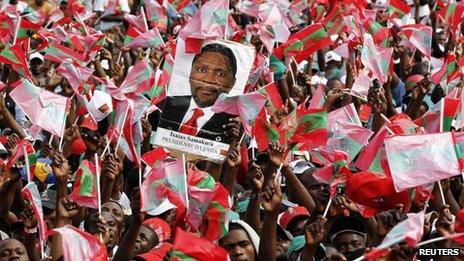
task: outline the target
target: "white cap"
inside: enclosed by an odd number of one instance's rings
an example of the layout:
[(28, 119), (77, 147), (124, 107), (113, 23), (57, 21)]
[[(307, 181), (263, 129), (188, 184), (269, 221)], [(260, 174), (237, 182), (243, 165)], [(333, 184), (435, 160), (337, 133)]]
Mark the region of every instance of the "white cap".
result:
[(302, 174), (307, 170), (313, 167), (314, 167), (311, 163), (305, 160), (300, 160), (302, 159), (291, 162), (290, 162), (289, 166), (291, 167), (294, 173), (295, 174), (297, 175)]
[(31, 61), (36, 58), (40, 59), (43, 63), (44, 61), (44, 56), (38, 52), (33, 52), (35, 53), (30, 54), (29, 59), (29, 61)]
[(330, 51), (325, 54), (325, 62), (327, 63), (331, 61), (336, 61), (340, 62), (342, 59), (342, 57), (334, 52), (332, 51)]
[(169, 210), (178, 208), (167, 199), (165, 199), (159, 206), (152, 210), (148, 211), (147, 210), (147, 214), (151, 215), (152, 216), (157, 216), (162, 214)]

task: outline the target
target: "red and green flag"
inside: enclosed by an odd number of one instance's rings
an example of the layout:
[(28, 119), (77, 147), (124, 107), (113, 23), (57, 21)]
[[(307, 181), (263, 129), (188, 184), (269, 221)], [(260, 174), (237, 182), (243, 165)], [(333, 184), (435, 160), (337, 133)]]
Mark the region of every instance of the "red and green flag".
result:
[(455, 56), (452, 54), (447, 54), (449, 55), (445, 58), (444, 63), (441, 69), (430, 77), (430, 81), (435, 84), (438, 84), (446, 80), (446, 83), (448, 83), (455, 79), (461, 75)]
[(293, 48), (294, 45), (288, 43), (296, 42), (296, 40), (300, 41), (303, 46), (302, 51), (294, 56), (296, 62), (299, 63), (308, 57), (312, 54), (317, 51), (333, 44), (333, 42), (327, 32), (322, 23), (317, 23), (308, 26), (296, 33), (292, 35), (288, 38), (287, 42), (283, 44), (279, 47), (274, 50), (274, 54), (278, 59), (283, 59), (286, 52), (288, 48)]
[(164, 61), (162, 73), (161, 74), (151, 89), (144, 93), (145, 94), (151, 99), (151, 104), (156, 104), (163, 100), (166, 96), (166, 90), (171, 78), (173, 68), (174, 64), (174, 60), (172, 56), (169, 54), (167, 54)]
[(266, 95), (267, 99), (267, 101), (265, 105), (268, 110), (272, 113), (273, 113), (277, 110), (282, 108), (283, 106), (282, 100), (279, 92), (275, 83), (276, 82), (273, 82), (257, 90), (260, 93)]
[(388, 47), (390, 46), (390, 42), (389, 38), (390, 36), (390, 32), (389, 28), (384, 27), (379, 23), (371, 18), (368, 18), (364, 24), (364, 28), (366, 29), (368, 33), (372, 35), (373, 38), (376, 45), (383, 47)]
[(266, 120), (266, 115), (265, 110), (262, 110), (256, 119), (252, 130), (252, 134), (256, 141), (259, 151), (265, 151), (269, 146), (269, 144), (278, 142), (283, 145), (285, 142), (285, 130), (279, 127), (274, 124), (269, 123), (267, 119)]
[(207, 260), (229, 260), (228, 252), (219, 246), (208, 240), (202, 237), (186, 232), (179, 228), (177, 228), (174, 241), (173, 248), (170, 255), (170, 260), (179, 261)]
[(32, 75), (29, 69), (28, 64), (26, 60), (25, 54), (25, 50), (23, 49), (23, 45), (19, 43), (15, 43), (17, 44), (13, 45), (9, 48), (7, 48), (3, 49), (0, 53), (0, 63), (10, 64), (14, 70), (18, 72), (21, 76), (28, 78), (26, 79), (31, 79)]
[(448, 3), (447, 5), (438, 12), (438, 16), (441, 18), (444, 23), (456, 29), (462, 21), (462, 18), (464, 10), (464, 5), (461, 4), (463, 3)]
[(302, 142), (306, 142), (311, 141), (314, 146), (321, 146), (326, 144), (328, 137), (328, 133), (327, 114), (325, 109), (306, 109), (302, 108), (297, 111), (297, 127), (293, 135), (291, 136), (289, 141), (297, 143)]
[(129, 49), (134, 48), (152, 48), (150, 47), (159, 48), (163, 48), (166, 46), (159, 32), (156, 27), (155, 27), (150, 30), (144, 33), (140, 34), (123, 46), (123, 48)]
[(98, 194), (96, 182), (97, 182), (96, 169), (95, 164), (87, 160), (83, 160), (75, 174), (75, 179), (74, 183), (73, 190), (70, 195), (70, 199), (78, 205), (94, 209), (98, 208)]
[(411, 9), (407, 3), (405, 1), (401, 0), (390, 0), (390, 3), (387, 10), (387, 14), (392, 18), (399, 17), (397, 18), (401, 18), (405, 15), (408, 14), (411, 10)]
[(81, 65), (85, 65), (85, 56), (81, 53), (79, 53), (68, 47), (66, 47), (55, 41), (51, 43), (50, 43), (48, 47), (44, 56), (45, 59), (48, 59), (54, 62), (60, 63), (67, 59), (70, 59)]
[(460, 103), (460, 99), (455, 99), (447, 97), (445, 97), (442, 102), (443, 102), (442, 106), (443, 110), (442, 115), (442, 130), (443, 132), (450, 131), (453, 119), (457, 116), (458, 111)]
[(169, 0), (169, 3), (178, 11), (180, 11), (188, 5), (192, 1), (188, 0)]
[(130, 42), (135, 38), (142, 34), (135, 26), (129, 25), (128, 29), (127, 30), (126, 34), (124, 38), (124, 45), (126, 45)]

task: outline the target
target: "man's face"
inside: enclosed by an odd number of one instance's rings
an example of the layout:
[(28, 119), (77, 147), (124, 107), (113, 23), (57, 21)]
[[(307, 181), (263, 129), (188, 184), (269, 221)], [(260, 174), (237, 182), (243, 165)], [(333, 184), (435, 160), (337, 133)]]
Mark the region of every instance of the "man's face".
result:
[(216, 52), (204, 52), (198, 56), (192, 65), (189, 82), (192, 96), (199, 107), (208, 107), (213, 105), (217, 98), (222, 93), (229, 93), (235, 83), (235, 75), (234, 75), (228, 58)]
[(286, 238), (279, 235), (277, 235), (276, 248), (276, 254), (277, 260), (286, 260), (286, 256), (289, 244), (290, 244), (290, 241)]
[(244, 230), (240, 229), (236, 229), (228, 232), (230, 233), (222, 239), (220, 243), (223, 248), (228, 251), (231, 261), (255, 261), (255, 253), (254, 248), (247, 234)]
[(113, 215), (118, 222), (122, 224), (124, 216), (124, 213), (120, 205), (114, 202), (109, 201), (109, 202), (104, 203), (102, 206), (102, 212), (107, 212)]
[(30, 63), (31, 67), (31, 70), (33, 74), (37, 76), (38, 75), (42, 73), (43, 66), (43, 62), (41, 60), (37, 59), (33, 59)]
[(15, 239), (9, 239), (0, 243), (0, 259), (1, 261), (5, 260), (17, 260), (21, 261), (24, 260), (29, 260), (26, 249), (22, 243)]
[(348, 260), (352, 260), (352, 258), (354, 258), (358, 257), (359, 252), (363, 253), (366, 247), (365, 243), (365, 239), (360, 235), (355, 233), (347, 232), (336, 237), (334, 241), (334, 244), (337, 250), (345, 256)]
[(148, 252), (159, 243), (158, 237), (157, 236), (154, 231), (146, 226), (141, 226), (140, 229), (139, 233), (136, 240), (134, 252), (136, 255), (146, 253)]

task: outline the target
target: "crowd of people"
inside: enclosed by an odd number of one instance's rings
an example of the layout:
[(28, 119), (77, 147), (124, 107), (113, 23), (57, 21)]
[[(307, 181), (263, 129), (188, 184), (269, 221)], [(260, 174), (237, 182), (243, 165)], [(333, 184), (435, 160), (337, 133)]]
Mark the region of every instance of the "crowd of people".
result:
[[(125, 0), (1, 0), (0, 13), (0, 260), (305, 260), (464, 260), (464, 182), (459, 134), (464, 124), (463, 66), (464, 2), (449, 0), (196, 0), (192, 1), (160, 0), (131, 1)], [(254, 48), (255, 58), (250, 73), (246, 75), (231, 50), (218, 44), (205, 45), (196, 52), (190, 75), (190, 96), (170, 97), (169, 90), (181, 87), (169, 84), (176, 61), (176, 42), (181, 39), (188, 50), (194, 45), (192, 39), (236, 42)], [(224, 142), (229, 145), (222, 162), (186, 155), (154, 141), (159, 127), (201, 138)], [(214, 121), (196, 120), (213, 112), (209, 109), (222, 94), (227, 94), (240, 79), (246, 83), (244, 95), (266, 96), (266, 103), (257, 109), (252, 102), (237, 114), (229, 111), (213, 114)], [(413, 151), (426, 150), (418, 165), (417, 152), (393, 155), (391, 137), (409, 135), (420, 141), (436, 134), (451, 138), (452, 144), (417, 145)], [(199, 21), (203, 23), (196, 34), (188, 35), (185, 28)], [(440, 148), (451, 145), (453, 156), (440, 154)], [(228, 3), (226, 11), (210, 8)], [(398, 169), (409, 177), (398, 178)]]

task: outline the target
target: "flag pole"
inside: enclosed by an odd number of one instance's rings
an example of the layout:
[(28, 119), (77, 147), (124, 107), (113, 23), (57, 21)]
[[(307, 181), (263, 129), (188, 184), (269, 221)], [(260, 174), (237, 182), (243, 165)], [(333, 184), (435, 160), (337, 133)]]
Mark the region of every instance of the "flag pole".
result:
[(30, 166), (29, 159), (27, 153), (26, 147), (23, 143), (22, 148), (25, 160), (26, 168), (26, 170), (27, 180), (29, 184), (32, 180), (30, 172)]
[(126, 120), (129, 109), (129, 104), (128, 107), (126, 109), (125, 113), (123, 117), (123, 120), (120, 132), (119, 131), (117, 142), (115, 149), (115, 153), (117, 153), (119, 146), (122, 135), (122, 130), (124, 127)]
[(98, 207), (98, 212), (100, 216), (101, 214), (101, 199), (100, 182), (100, 175), (99, 164), (99, 160), (98, 153), (95, 153), (95, 165), (97, 181), (96, 184), (97, 191)]
[(58, 149), (61, 150), (63, 144), (64, 136), (64, 135), (66, 128), (67, 113), (65, 112), (63, 127), (62, 126), (60, 141), (59, 140), (59, 145)]
[(322, 217), (325, 218), (326, 218), (327, 215), (331, 205), (332, 201), (332, 197), (329, 197), (329, 201), (328, 202), (325, 210)]
[(440, 241), (445, 240), (456, 238), (462, 236), (464, 236), (464, 233), (456, 233), (448, 236), (444, 236), (430, 239), (419, 243), (417, 244), (417, 248), (418, 248), (425, 245), (433, 243)]
[(443, 128), (444, 112), (444, 98), (442, 98), (440, 108), (440, 119), (439, 132), (443, 132)]
[(438, 180), (437, 183), (438, 183), (438, 187), (440, 192), (440, 194), (442, 201), (443, 205), (446, 205), (446, 202), (444, 193), (440, 180)]
[[(185, 154), (183, 152), (182, 156), (183, 170), (184, 181), (183, 179), (185, 187), (188, 191), (187, 177), (186, 164)], [(189, 207), (188, 196), (186, 199), (186, 209), (190, 208)], [(184, 193), (188, 193), (187, 191)]]
[(21, 17), (19, 14), (18, 19), (15, 30), (13, 41), (13, 46), (16, 43), (19, 30), (21, 24), (22, 16)]
[[(147, 20), (144, 8), (145, 7), (141, 6), (141, 12), (143, 19), (144, 25), (147, 32), (149, 31), (148, 23)], [(148, 48), (146, 52), (146, 57), (148, 58), (150, 54), (150, 49), (152, 48)]]
[(275, 178), (276, 181), (280, 181), (282, 166), (283, 168), (283, 163), (281, 163), (278, 168), (277, 171)]

